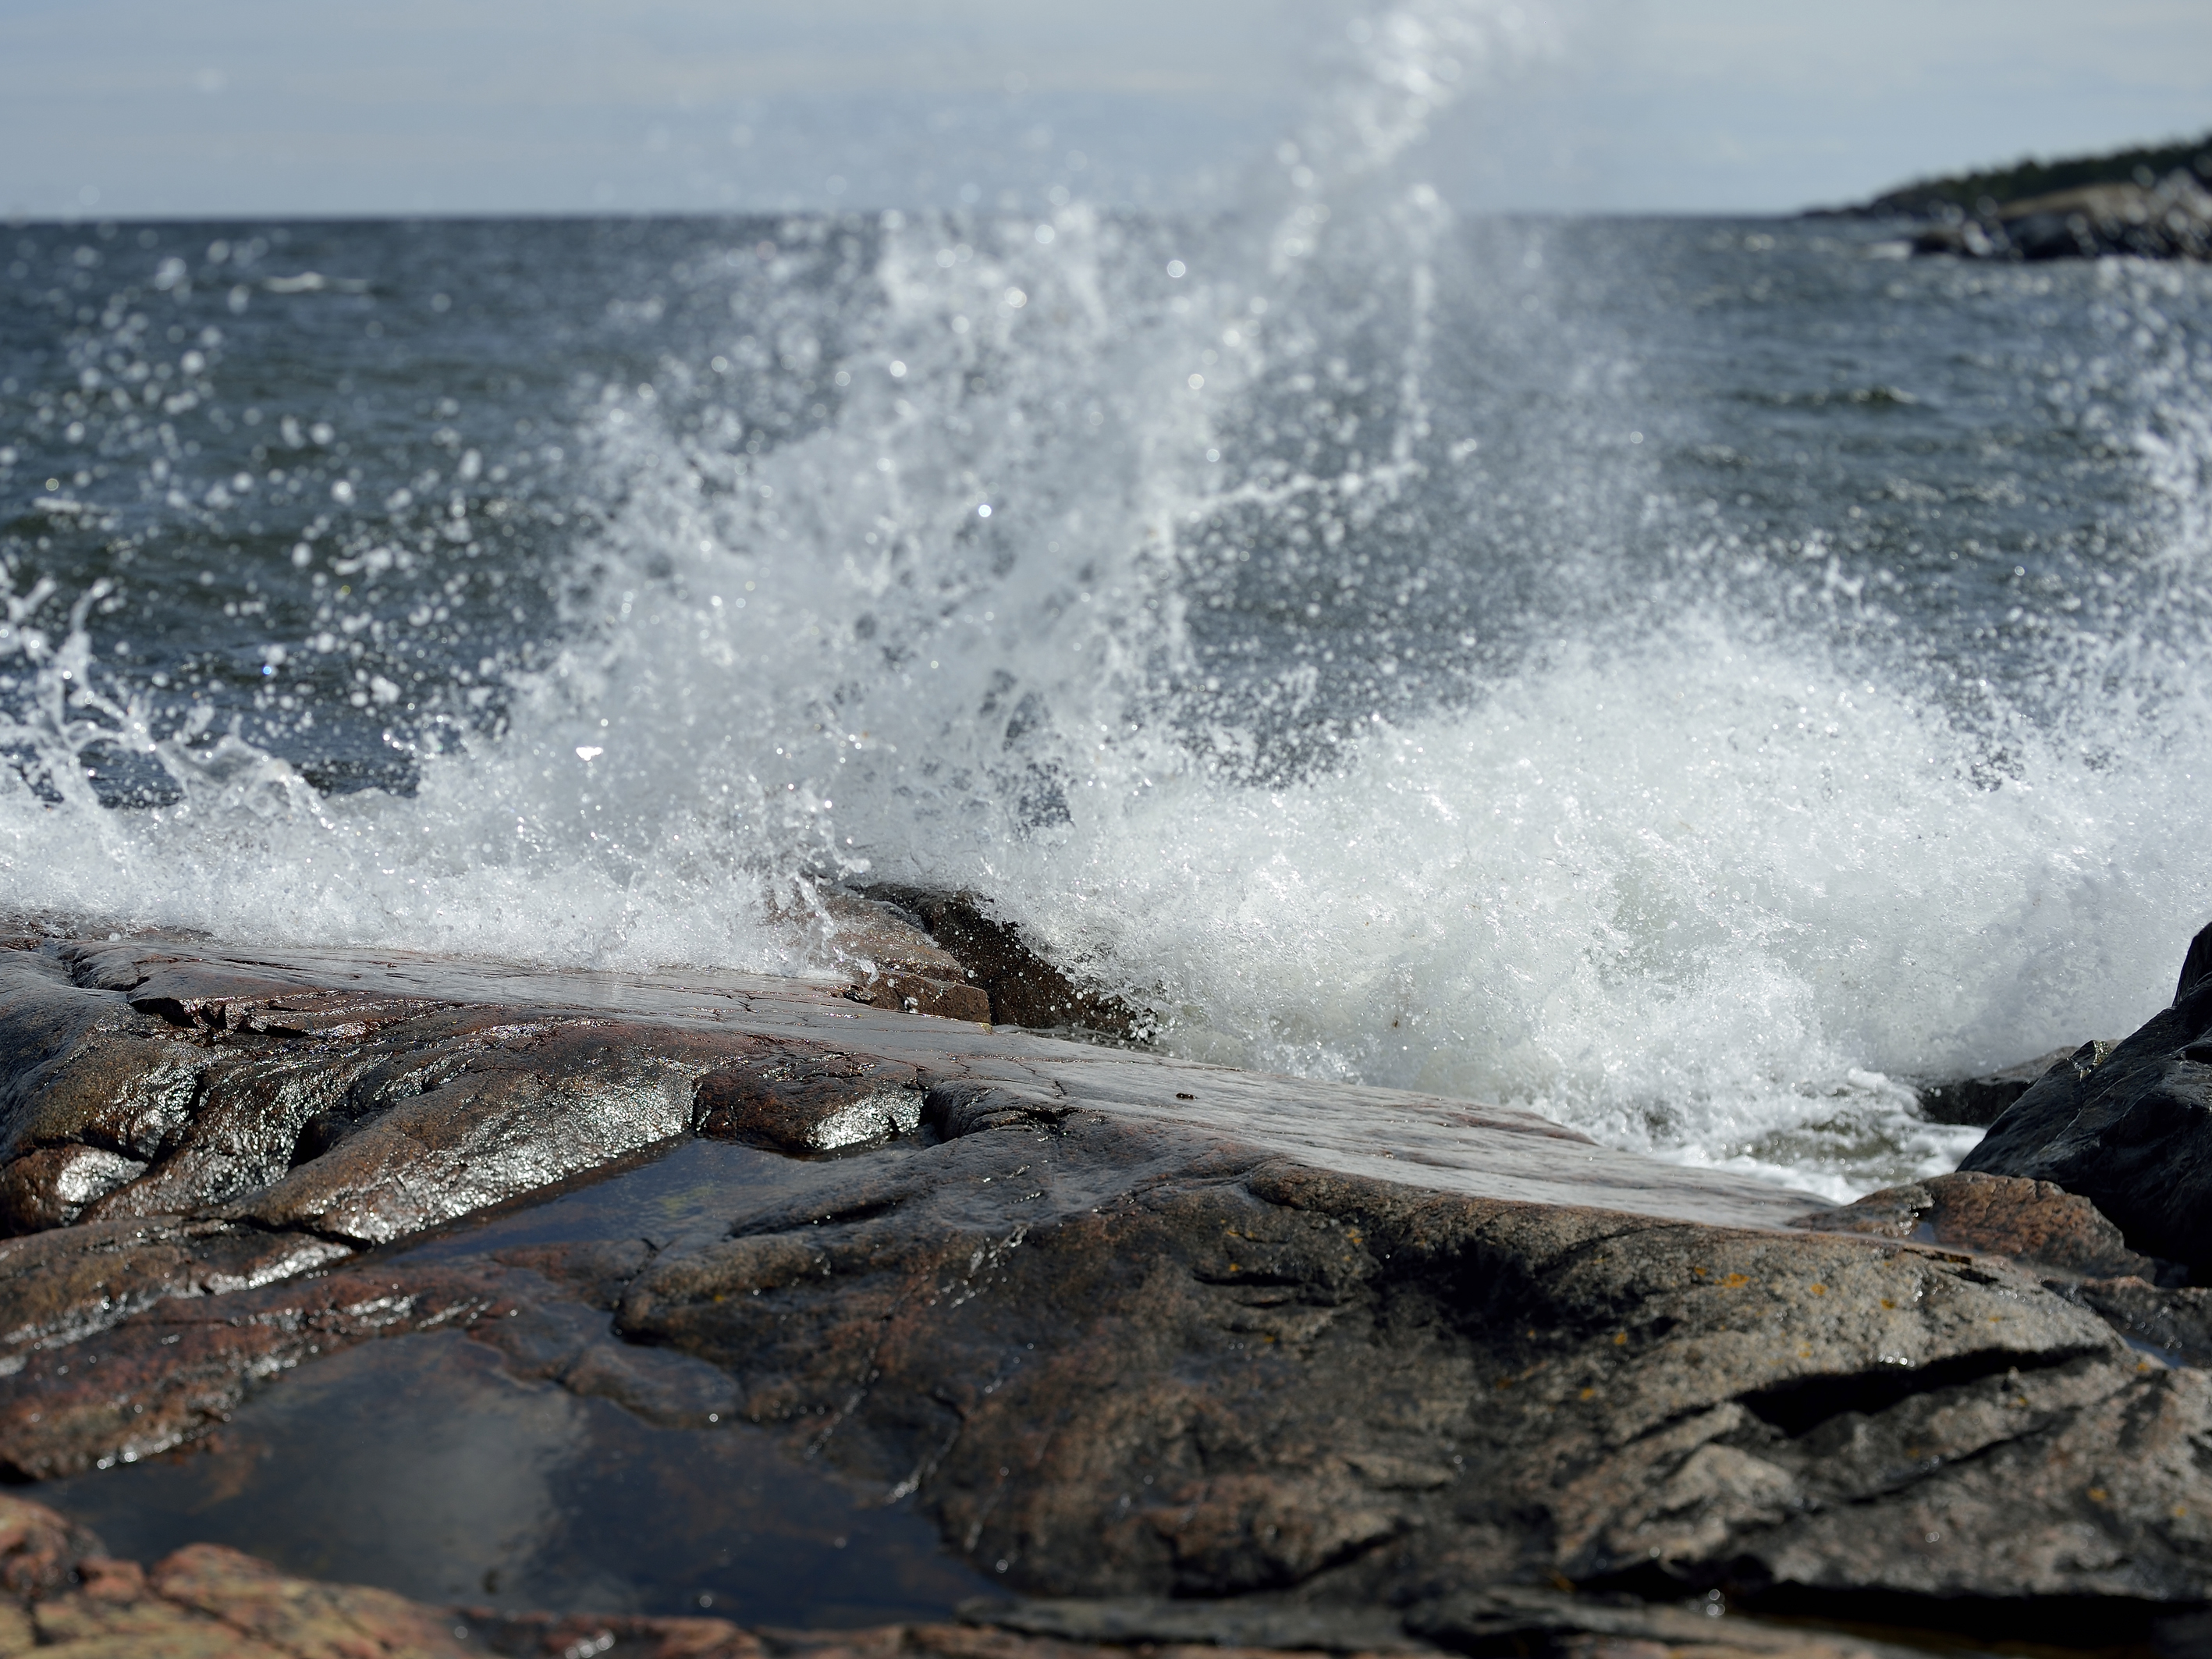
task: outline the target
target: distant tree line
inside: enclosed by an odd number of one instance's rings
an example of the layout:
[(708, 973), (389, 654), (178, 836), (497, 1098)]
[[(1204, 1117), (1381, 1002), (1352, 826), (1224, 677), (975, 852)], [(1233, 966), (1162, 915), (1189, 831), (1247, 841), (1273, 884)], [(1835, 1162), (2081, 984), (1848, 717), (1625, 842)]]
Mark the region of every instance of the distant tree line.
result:
[(2074, 157), (2049, 161), (2026, 159), (2010, 167), (1916, 181), (1844, 211), (1855, 216), (1955, 216), (1960, 214), (1990, 216), (2009, 203), (2094, 184), (2133, 183), (2148, 189), (2178, 169), (2190, 169), (2199, 180), (2212, 184), (2212, 132), (2194, 139), (2130, 149), (2101, 155)]

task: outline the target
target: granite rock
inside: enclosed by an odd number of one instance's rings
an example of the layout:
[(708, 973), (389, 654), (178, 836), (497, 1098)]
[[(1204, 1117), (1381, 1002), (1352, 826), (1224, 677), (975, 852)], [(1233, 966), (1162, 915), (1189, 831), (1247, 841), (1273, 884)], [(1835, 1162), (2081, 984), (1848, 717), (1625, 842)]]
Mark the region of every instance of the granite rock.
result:
[[(1381, 1608), (1469, 1648), (1525, 1616), (1551, 1644), (1675, 1640), (1466, 1595), (1560, 1587), (1666, 1601), (1690, 1594), (1839, 1609), (1872, 1595), (1920, 1610), (2023, 1604), (2187, 1607), (2212, 1596), (2212, 1376), (2131, 1346), (2106, 1322), (2138, 1261), (2079, 1202), (2030, 1180), (1929, 1182), (1839, 1213), (1735, 1177), (1637, 1160), (1524, 1113), (1250, 1074), (860, 1006), (830, 987), (702, 977), (614, 978), (343, 953), (254, 959), (192, 941), (131, 939), (0, 955), (9, 1164), (74, 1146), (137, 1160), (145, 1171), (0, 1251), (0, 1457), (31, 1480), (184, 1446), (296, 1367), (385, 1334), (464, 1331), (509, 1368), (666, 1424), (750, 1423), (877, 1504), (911, 1504), (952, 1553), (1018, 1595), (1133, 1605), (1266, 1597), (1291, 1606), (1236, 1641), (1346, 1626)], [(718, 1188), (705, 1218), (461, 1261), (408, 1243), (694, 1132), (747, 1140), (776, 1173)], [(282, 1650), (281, 1632), (238, 1624), (240, 1638)]]
[(833, 961), (853, 969), (854, 984), (843, 993), (848, 999), (871, 1006), (927, 1016), (988, 1023), (994, 1018), (989, 993), (973, 975), (965, 963), (932, 938), (920, 917), (897, 904), (836, 889), (815, 895), (823, 914), (825, 952)]
[[(2078, 1049), (2076, 1045), (1980, 1075), (1926, 1085), (1917, 1090), (1922, 1115), (1929, 1121), (1986, 1127), (2031, 1087), (2057, 1065), (2070, 1060)], [(2112, 1044), (2104, 1043), (2096, 1046), (2108, 1051)]]
[[(2207, 1378), (2145, 1362), (2094, 1318), (2002, 1263), (1848, 1236), (1766, 1234), (1419, 1194), (1078, 1115), (1050, 1125), (1031, 1118), (824, 1170), (818, 1197), (732, 1215), (715, 1234), (672, 1240), (623, 1295), (620, 1330), (714, 1360), (738, 1381), (741, 1413), (890, 1497), (914, 1494), (953, 1545), (1039, 1594), (1206, 1596), (1290, 1590), (1333, 1602), (1403, 1604), (1448, 1583), (1546, 1581), (1845, 1592), (1856, 1586), (1931, 1597), (2096, 1595), (2188, 1600), (2203, 1594), (2197, 1534), (2169, 1512), (2209, 1500), (2193, 1460), (2212, 1423)], [(2122, 1420), (2143, 1461), (2107, 1455)], [(2094, 1462), (2098, 1498), (2068, 1470)]]
[(546, 1186), (693, 1130), (778, 1141), (780, 1115), (795, 1090), (805, 1111), (851, 1105), (820, 1145), (896, 1132), (900, 1114), (878, 1109), (896, 1094), (874, 1060), (849, 1061), (822, 1043), (624, 1021), (605, 1012), (453, 1001), (324, 983), (294, 970), (169, 955), (140, 942), (0, 951), (0, 1223), (18, 1234), (69, 1224), (205, 1212), (255, 1229), (304, 1234), (349, 1248), (381, 1243)]
[(2046, 1182), (1959, 1171), (1877, 1192), (1847, 1206), (1810, 1212), (1797, 1224), (1810, 1229), (1908, 1240), (2010, 1259), (2045, 1279), (2081, 1279), (2134, 1276), (2154, 1279), (2163, 1265), (2127, 1249), (2119, 1230), (2088, 1200)]
[(976, 895), (887, 884), (864, 889), (865, 896), (916, 920), (940, 950), (961, 966), (968, 980), (988, 993), (989, 1018), (998, 1023), (1044, 1030), (1078, 1030), (1124, 1038), (1142, 1037), (1155, 1022), (1127, 1000), (1090, 988), (1033, 945), (1019, 927), (993, 915), (988, 903)]
[(2205, 934), (2194, 941), (2173, 1002), (2107, 1053), (2088, 1044), (2021, 1095), (1960, 1164), (1960, 1170), (2047, 1182), (2086, 1198), (2118, 1226), (2132, 1249), (2185, 1264), (2196, 1272), (2212, 1271), (2212, 975), (2204, 972)]

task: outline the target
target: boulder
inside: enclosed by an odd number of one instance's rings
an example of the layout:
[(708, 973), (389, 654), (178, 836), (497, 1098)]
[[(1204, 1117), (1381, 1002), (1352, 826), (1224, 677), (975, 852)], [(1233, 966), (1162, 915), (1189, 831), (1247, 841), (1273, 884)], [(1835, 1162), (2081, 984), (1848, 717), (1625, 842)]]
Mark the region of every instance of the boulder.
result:
[(1019, 927), (994, 915), (986, 902), (976, 895), (886, 883), (863, 890), (866, 896), (913, 918), (943, 951), (957, 960), (970, 980), (988, 992), (991, 1018), (1000, 1023), (1043, 1030), (1079, 1030), (1124, 1038), (1142, 1038), (1152, 1030), (1153, 1019), (1123, 999), (1088, 987), (1035, 945)]
[(823, 943), (830, 959), (852, 970), (854, 982), (843, 994), (854, 1001), (906, 1012), (987, 1023), (994, 1018), (988, 989), (976, 981), (967, 963), (932, 938), (920, 917), (895, 903), (831, 888), (815, 895), (821, 909)]
[(1960, 1164), (1960, 1170), (2050, 1182), (2087, 1199), (2118, 1225), (2132, 1249), (2186, 1265), (2195, 1273), (2212, 1272), (2212, 975), (2209, 927), (2192, 942), (2173, 1002), (2128, 1038), (2102, 1053), (2087, 1044), (2024, 1092)]

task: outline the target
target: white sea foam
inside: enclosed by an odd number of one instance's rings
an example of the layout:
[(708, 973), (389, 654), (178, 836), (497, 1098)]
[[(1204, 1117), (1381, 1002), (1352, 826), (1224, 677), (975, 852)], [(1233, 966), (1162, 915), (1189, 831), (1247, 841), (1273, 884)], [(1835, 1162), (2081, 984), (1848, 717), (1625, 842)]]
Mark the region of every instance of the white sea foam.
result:
[(1736, 643), (1719, 623), (1693, 622), (1631, 653), (1589, 653), (1493, 690), (1469, 711), (1401, 729), (1377, 729), (1342, 774), (1268, 791), (1183, 777), (1088, 802), (1061, 845), (1018, 844), (993, 861), (996, 891), (1066, 951), (1094, 952), (1170, 1014), (1176, 1045), (1213, 1059), (1529, 1104), (1613, 1142), (1798, 1174), (1839, 1192), (1868, 1178), (1946, 1168), (1977, 1135), (1912, 1127), (1895, 1076), (1951, 1074), (2097, 1035), (2122, 1035), (2165, 1000), (2179, 944), (2212, 900), (2197, 839), (2207, 752), (2202, 731), (2140, 751), (2125, 768), (2094, 767), (2041, 745), (1997, 788), (1974, 781), (1976, 743), (1905, 696), (1847, 678), (1794, 649)]
[[(1439, 700), (1332, 705), (1343, 740), (1295, 765), (1224, 765), (1255, 746), (1234, 701), (1209, 703), (1192, 619), (1191, 526), (1234, 504), (1344, 559), (1457, 447), (1431, 395), (1442, 207), (1399, 163), (1437, 108), (1536, 41), (1483, 7), (1415, 5), (1371, 21), (1352, 39), (1363, 71), (1282, 152), (1239, 222), (1210, 231), (1116, 219), (1073, 202), (1039, 221), (893, 216), (882, 227), (875, 308), (836, 320), (846, 400), (827, 426), (760, 455), (679, 363), (644, 398), (611, 386), (589, 423), (585, 477), (609, 508), (581, 562), (561, 653), (523, 678), (504, 731), (422, 760), (417, 795), (319, 797), (283, 763), (234, 739), (154, 738), (139, 710), (112, 702), (104, 720), (159, 754), (185, 799), (161, 810), (103, 811), (65, 766), (56, 802), (0, 769), (0, 862), (14, 902), (276, 942), (374, 941), (585, 965), (815, 969), (805, 940), (769, 918), (822, 879), (902, 878), (973, 887), (1085, 972), (1156, 1011), (1168, 1045), (1207, 1059), (1528, 1104), (1614, 1143), (1753, 1170), (1839, 1195), (1951, 1164), (1975, 1135), (1919, 1123), (1903, 1079), (1996, 1064), (2132, 1027), (2163, 1000), (2182, 944), (2212, 902), (2201, 843), (2212, 741), (2197, 670), (2169, 637), (2051, 661), (2075, 690), (2063, 718), (1950, 710), (1905, 662), (1824, 627), (1742, 613), (1723, 583), (1648, 592), (1589, 534), (1553, 563), (1622, 591), (1582, 629)], [(1222, 432), (1285, 388), (1339, 379), (1347, 271), (1371, 294), (1367, 434), (1350, 459), (1222, 477)], [(2172, 373), (2140, 437), (2147, 497), (2163, 491), (2171, 580), (2202, 567), (2206, 421), (2187, 373)], [(10, 636), (41, 669), (48, 704), (15, 740), (58, 756), (86, 744), (95, 685), (81, 625)], [(1540, 460), (1558, 479), (1553, 526), (1585, 525), (1611, 483), (1635, 511), (1649, 480), (1630, 452), (1595, 453), (1561, 416)], [(823, 366), (827, 324), (794, 301), (761, 350)], [(1512, 292), (1513, 338), (1531, 353), (1567, 352), (1534, 292)], [(1613, 382), (1571, 353), (1546, 372), (1599, 400)]]

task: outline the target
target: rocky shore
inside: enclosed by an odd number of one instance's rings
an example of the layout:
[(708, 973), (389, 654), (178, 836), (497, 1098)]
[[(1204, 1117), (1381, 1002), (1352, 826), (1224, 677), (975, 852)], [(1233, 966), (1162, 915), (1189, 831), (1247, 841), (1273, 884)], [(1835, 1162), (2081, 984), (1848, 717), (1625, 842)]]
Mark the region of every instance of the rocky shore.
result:
[(2161, 180), (2092, 185), (2001, 204), (1990, 204), (1974, 212), (1942, 215), (1912, 238), (1913, 252), (1992, 259), (2042, 260), (2114, 255), (2202, 260), (2212, 257), (2212, 195), (2191, 172), (2177, 171)]
[(2116, 254), (2203, 259), (2212, 255), (2212, 136), (2194, 141), (2141, 147), (2102, 155), (2082, 155), (1921, 180), (1848, 208), (1825, 210), (1814, 216), (1911, 220), (1923, 224), (1911, 241), (1914, 252), (1989, 259), (2044, 260)]
[(2212, 1636), (2212, 1234), (2193, 1218), (2211, 1082), (2212, 976), (2198, 972), (2135, 1038), (2024, 1086), (1963, 1171), (1835, 1207), (1741, 1178), (1644, 1161), (1522, 1112), (1251, 1074), (1009, 1027), (1114, 1028), (1127, 1012), (1090, 999), (969, 899), (904, 892), (837, 901), (847, 982), (566, 973), (386, 953), (250, 951), (203, 939), (22, 922), (0, 963), (0, 1463), (19, 1493), (0, 1517), (0, 1652), (513, 1653), (1080, 1655), (1139, 1646), (1343, 1652), (1887, 1653), (1931, 1630), (2193, 1653)]

